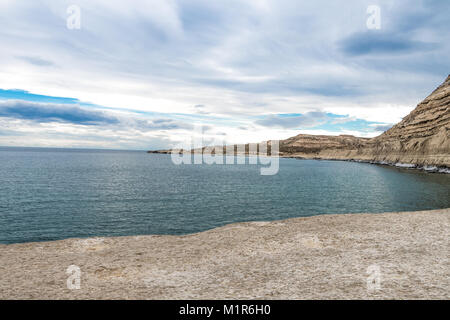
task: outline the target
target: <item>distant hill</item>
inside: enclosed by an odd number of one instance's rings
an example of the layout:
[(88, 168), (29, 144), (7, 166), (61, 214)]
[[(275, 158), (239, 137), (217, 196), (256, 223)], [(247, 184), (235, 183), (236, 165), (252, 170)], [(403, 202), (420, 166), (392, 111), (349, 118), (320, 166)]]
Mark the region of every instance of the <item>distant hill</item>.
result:
[[(348, 135), (333, 136), (300, 134), (279, 142), (279, 155), (283, 157), (291, 157), (311, 159), (351, 160), (395, 164), (407, 164), (432, 168), (433, 166), (450, 168), (450, 74), (445, 81), (424, 100), (408, 115), (400, 122), (379, 136), (372, 138), (361, 138)], [(159, 151), (148, 151), (152, 153), (171, 153), (169, 149)], [(249, 154), (249, 145), (245, 144), (245, 153)], [(203, 149), (195, 149), (194, 153), (200, 153)]]
[(359, 138), (347, 135), (336, 136), (308, 135), (301, 134), (280, 142), (280, 155), (309, 158), (334, 159), (349, 160), (349, 159), (380, 162), (412, 164), (423, 166), (433, 166), (450, 167), (450, 75), (445, 81), (400, 122), (379, 136), (370, 139), (364, 138)]

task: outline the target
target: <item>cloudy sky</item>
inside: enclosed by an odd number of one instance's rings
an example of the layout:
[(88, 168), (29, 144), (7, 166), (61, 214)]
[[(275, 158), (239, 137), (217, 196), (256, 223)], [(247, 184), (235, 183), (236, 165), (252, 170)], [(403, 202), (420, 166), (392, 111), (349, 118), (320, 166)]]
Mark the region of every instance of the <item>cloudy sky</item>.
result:
[[(228, 144), (286, 138), (300, 133), (376, 136), (404, 117), (450, 74), (450, 1), (430, 0), (314, 0), (216, 0), (148, 0), (144, 1), (82, 0), (24, 1), (0, 0), (0, 145), (138, 149), (156, 149), (170, 147), (188, 139), (198, 126), (204, 126), (205, 141), (225, 140)], [(367, 7), (375, 5), (380, 9), (379, 21), (374, 14)]]

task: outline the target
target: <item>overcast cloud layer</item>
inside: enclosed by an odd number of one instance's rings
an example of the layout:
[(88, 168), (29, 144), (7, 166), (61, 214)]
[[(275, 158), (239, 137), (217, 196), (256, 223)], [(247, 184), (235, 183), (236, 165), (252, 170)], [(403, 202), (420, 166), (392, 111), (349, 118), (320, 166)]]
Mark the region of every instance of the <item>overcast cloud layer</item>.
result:
[[(299, 133), (377, 135), (405, 116), (450, 73), (449, 1), (426, 0), (416, 1), (397, 0), (275, 1), (256, 0), (236, 1), (185, 0), (111, 1), (21, 1), (1, 0), (0, 8), (0, 145), (19, 145), (148, 149), (169, 147), (185, 139), (195, 125), (204, 124), (207, 129), (205, 134), (232, 142), (248, 142), (289, 137)], [(381, 10), (381, 29), (369, 30), (366, 26), (368, 5), (378, 5)], [(67, 29), (67, 9), (72, 4), (81, 9), (81, 30)]]

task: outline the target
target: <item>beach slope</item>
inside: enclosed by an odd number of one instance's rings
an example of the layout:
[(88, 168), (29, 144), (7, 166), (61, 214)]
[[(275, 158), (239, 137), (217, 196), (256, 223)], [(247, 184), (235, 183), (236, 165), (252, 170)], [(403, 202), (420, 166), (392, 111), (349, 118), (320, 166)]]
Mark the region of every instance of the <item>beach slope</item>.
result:
[[(61, 241), (0, 245), (0, 299), (271, 299), (450, 299), (450, 275), (449, 252), (450, 209), (429, 211), (374, 214), (354, 214), (324, 215), (269, 222), (253, 222), (237, 223), (195, 234), (180, 236), (140, 236), (105, 238), (69, 239)], [(81, 269), (80, 289), (68, 289), (67, 280), (72, 275), (65, 272), (70, 265), (76, 265)], [(368, 277), (376, 276), (379, 269), (380, 287), (367, 285)], [(76, 284), (71, 277), (68, 284)]]

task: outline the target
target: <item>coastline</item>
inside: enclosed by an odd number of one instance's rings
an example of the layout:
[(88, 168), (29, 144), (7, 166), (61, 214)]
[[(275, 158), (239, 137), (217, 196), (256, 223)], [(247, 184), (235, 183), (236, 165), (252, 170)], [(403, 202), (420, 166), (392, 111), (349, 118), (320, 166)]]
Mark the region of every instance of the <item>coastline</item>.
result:
[[(450, 114), (449, 110), (450, 100), (450, 74), (443, 83), (421, 102), (406, 116), (399, 122), (378, 136), (371, 138), (358, 137), (342, 134), (338, 136), (302, 134), (278, 141), (275, 153), (283, 157), (308, 159), (337, 160), (355, 161), (394, 166), (405, 168), (415, 168), (430, 172), (450, 173)], [(261, 150), (258, 143), (221, 146), (217, 146), (212, 149), (208, 148), (208, 152), (215, 152), (215, 148), (219, 148), (220, 153), (232, 155), (242, 152), (247, 155)], [(272, 139), (261, 143), (267, 153), (272, 154)], [(187, 152), (202, 153), (205, 147), (188, 150), (178, 150), (179, 153)], [(171, 153), (170, 149), (165, 150), (149, 151), (147, 153)]]
[(351, 159), (329, 158), (305, 157), (303, 156), (288, 155), (279, 157), (286, 158), (291, 158), (301, 160), (308, 160), (331, 161), (345, 161), (350, 162), (365, 163), (379, 165), (394, 167), (401, 169), (410, 169), (424, 171), (428, 173), (450, 174), (450, 167), (445, 166), (427, 165), (422, 165), (414, 163), (393, 162), (372, 160), (357, 159), (349, 158)]
[[(328, 157), (322, 157), (315, 155), (309, 155), (301, 154), (303, 155), (289, 154), (280, 154), (279, 157), (282, 158), (289, 158), (301, 160), (310, 160), (343, 161), (365, 163), (388, 166), (405, 169), (411, 169), (423, 171), (429, 173), (446, 174), (450, 174), (450, 167), (445, 165), (428, 165), (424, 164), (407, 162), (397, 161), (394, 162), (392, 161), (369, 159), (349, 158), (340, 157), (342, 158)], [(276, 155), (256, 154), (250, 154), (246, 153), (244, 154), (237, 153), (229, 156), (243, 156), (248, 157), (253, 156), (276, 157)], [(145, 153), (152, 154), (171, 154), (171, 150), (156, 150), (152, 151), (148, 151)], [(195, 154), (201, 154), (198, 152), (191, 153), (189, 150), (188, 153)]]
[[(437, 210), (409, 212), (345, 214), (322, 215), (267, 222), (250, 222), (236, 223), (198, 233), (180, 236), (162, 235), (134, 236), (103, 238), (69, 239), (56, 241), (0, 245), (0, 299), (7, 299), (379, 299), (448, 299), (450, 295), (450, 275), (448, 253), (450, 222), (450, 208)], [(374, 265), (380, 267), (382, 280), (380, 289), (371, 293), (367, 288), (367, 268)], [(75, 264), (81, 268), (81, 289), (68, 290), (66, 268)]]

